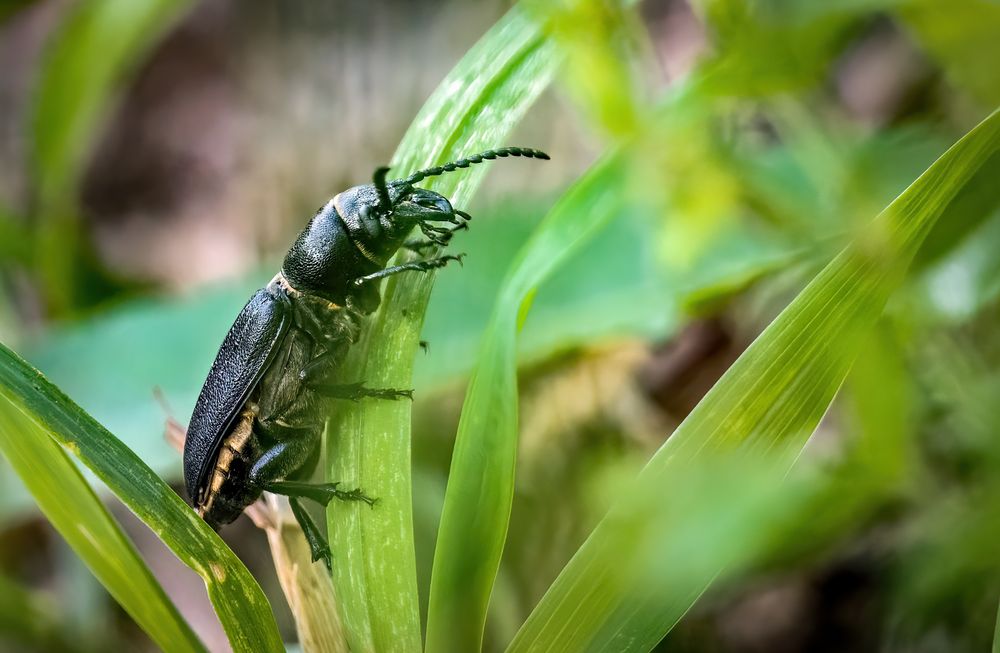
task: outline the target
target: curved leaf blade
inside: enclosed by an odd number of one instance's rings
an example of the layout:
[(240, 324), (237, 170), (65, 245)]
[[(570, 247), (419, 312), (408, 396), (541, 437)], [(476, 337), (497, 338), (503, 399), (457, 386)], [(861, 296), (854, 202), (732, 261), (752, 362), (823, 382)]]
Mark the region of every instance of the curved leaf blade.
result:
[(135, 454), (39, 373), (8, 348), (0, 344), (0, 393), (39, 429), (78, 458), (187, 565), (204, 579), (208, 593), (232, 646), (235, 651), (285, 651), (268, 601), (248, 570), (209, 526)]
[(37, 501), (41, 510), (116, 600), (162, 649), (181, 651), (205, 651), (201, 643), (180, 615), (120, 527), (65, 453), (36, 422), (18, 408), (10, 397), (0, 391), (0, 449)]

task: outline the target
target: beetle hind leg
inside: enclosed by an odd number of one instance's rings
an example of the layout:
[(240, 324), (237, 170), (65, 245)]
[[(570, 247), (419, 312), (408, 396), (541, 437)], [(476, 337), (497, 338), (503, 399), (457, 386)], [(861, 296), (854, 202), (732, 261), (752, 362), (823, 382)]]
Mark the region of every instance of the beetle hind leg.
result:
[(348, 491), (339, 489), (340, 483), (311, 483), (292, 481), (273, 481), (264, 485), (266, 491), (294, 498), (308, 498), (326, 507), (334, 498), (345, 501), (361, 501), (373, 507), (379, 500), (368, 496), (359, 488)]
[(332, 558), (329, 544), (316, 523), (297, 497), (289, 497), (289, 501), (294, 517), (302, 529), (310, 548), (312, 563), (322, 559), (329, 570), (332, 570)]

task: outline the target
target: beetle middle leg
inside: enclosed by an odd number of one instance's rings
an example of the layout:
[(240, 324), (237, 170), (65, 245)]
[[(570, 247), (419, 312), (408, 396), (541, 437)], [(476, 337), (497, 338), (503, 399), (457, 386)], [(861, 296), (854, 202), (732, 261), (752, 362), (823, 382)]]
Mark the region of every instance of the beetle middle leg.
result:
[(341, 362), (340, 357), (328, 353), (316, 357), (301, 370), (299, 375), (304, 385), (317, 393), (329, 398), (356, 401), (366, 398), (397, 400), (405, 397), (412, 400), (412, 390), (365, 388), (363, 382), (349, 383), (345, 384), (332, 382), (333, 377)]
[(295, 315), (298, 324), (316, 343), (328, 343), (342, 341), (354, 342), (357, 338), (359, 331), (358, 317), (349, 309), (310, 295), (303, 295), (295, 302)]

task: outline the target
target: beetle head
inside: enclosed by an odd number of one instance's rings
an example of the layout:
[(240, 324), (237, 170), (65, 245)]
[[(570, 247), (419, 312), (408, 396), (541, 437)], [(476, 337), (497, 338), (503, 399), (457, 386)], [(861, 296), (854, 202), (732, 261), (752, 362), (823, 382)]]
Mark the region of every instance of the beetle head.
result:
[[(437, 192), (396, 183), (384, 184), (384, 168), (376, 172), (376, 183), (353, 187), (337, 195), (332, 202), (349, 230), (352, 240), (368, 253), (373, 261), (383, 266), (395, 252), (409, 233), (416, 227), (438, 222), (457, 224), (460, 219), (468, 219), (468, 214), (454, 209), (447, 198)], [(379, 188), (378, 183), (383, 183), (383, 188)]]
[(488, 160), (512, 156), (547, 159), (545, 153), (525, 148), (510, 147), (488, 151), (439, 166), (418, 171), (405, 178), (386, 181), (388, 168), (377, 168), (372, 183), (353, 187), (338, 194), (318, 211), (290, 248), (282, 265), (284, 277), (293, 289), (323, 297), (338, 305), (352, 298), (364, 311), (378, 306), (378, 290), (376, 284), (358, 285), (357, 278), (383, 268), (415, 228), (420, 228), (430, 244), (445, 245), (454, 230), (471, 217), (465, 212), (454, 208), (448, 199), (441, 194), (414, 186), (424, 179)]
[(508, 147), (484, 152), (438, 166), (418, 171), (405, 178), (386, 182), (388, 167), (377, 168), (373, 176), (373, 183), (352, 188), (334, 197), (334, 204), (350, 231), (352, 237), (361, 248), (371, 253), (372, 260), (384, 265), (400, 246), (405, 238), (417, 226), (429, 235), (434, 233), (433, 223), (460, 224), (471, 217), (463, 211), (455, 209), (447, 198), (436, 192), (413, 186), (427, 177), (436, 176), (488, 160), (513, 156), (543, 159), (549, 158), (544, 152), (528, 148)]

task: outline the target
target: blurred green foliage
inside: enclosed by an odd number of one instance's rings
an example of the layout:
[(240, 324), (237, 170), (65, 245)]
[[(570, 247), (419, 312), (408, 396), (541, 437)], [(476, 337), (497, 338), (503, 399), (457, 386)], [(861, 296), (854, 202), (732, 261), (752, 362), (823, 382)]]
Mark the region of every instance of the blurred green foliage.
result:
[[(344, 376), (417, 391), (412, 438), (409, 405), (337, 407), (329, 477), (377, 487), (383, 502), (377, 515), (333, 505), (328, 516), (338, 563), (334, 576), (348, 640), (356, 650), (417, 650), (425, 622), (428, 650), (748, 650), (721, 626), (733, 604), (777, 577), (809, 577), (856, 549), (879, 570), (866, 635), (881, 650), (983, 650), (997, 629), (999, 415), (1000, 203), (996, 113), (973, 130), (1000, 102), (1000, 6), (990, 0), (696, 0), (686, 30), (660, 31), (687, 4), (601, 0), (522, 1), (467, 53), (419, 113), (393, 161), (403, 171), (501, 143), (552, 81), (557, 99), (553, 125), (570, 121), (581, 146), (555, 142), (553, 165), (572, 181), (557, 197), (526, 188), (514, 197), (493, 197), (456, 244), (469, 255), (464, 268), (394, 280)], [(44, 50), (30, 103), (28, 201), (0, 197), (0, 326), (26, 357), (109, 432), (8, 352), (0, 366), (0, 443), (32, 495), (7, 473), (2, 515), (10, 523), (36, 502), (148, 635), (163, 645), (174, 627), (194, 649), (199, 645), (84, 480), (99, 479), (205, 578), (235, 649), (252, 650), (257, 636), (279, 645), (260, 590), (236, 558), (149, 471), (176, 482), (180, 461), (162, 439), (163, 410), (152, 395), (158, 387), (179, 417), (189, 413), (218, 342), (249, 292), (266, 281), (281, 251), (269, 251), (246, 277), (174, 298), (164, 290), (142, 298), (94, 255), (79, 201), (83, 175), (101, 135), (115, 128), (115, 103), (193, 2), (86, 0), (68, 9)], [(723, 324), (736, 351), (758, 338), (693, 410), (657, 405), (650, 396), (685, 393), (697, 375), (683, 371), (665, 389), (640, 381), (659, 365), (679, 365), (662, 347), (682, 343), (700, 319)], [(0, 608), (0, 629), (43, 650), (54, 642), (38, 626), (37, 598), (14, 584)], [(700, 42), (699, 56), (682, 78), (663, 84), (653, 62), (684, 38)], [(483, 167), (432, 182), (464, 208), (487, 170)], [(96, 547), (74, 527), (73, 514), (106, 534)], [(100, 557), (114, 548), (134, 569), (106, 567)], [(530, 134), (545, 133), (540, 110), (524, 120)], [(82, 478), (50, 437), (84, 462)], [(48, 459), (64, 481), (30, 471)], [(227, 570), (220, 579), (204, 559), (215, 557)], [(712, 360), (692, 363), (711, 377)], [(24, 8), (0, 10), (8, 22)]]

